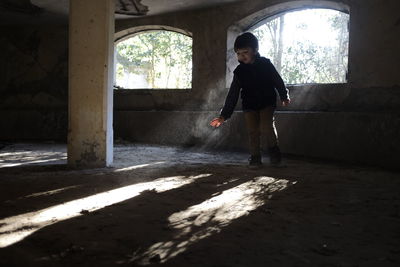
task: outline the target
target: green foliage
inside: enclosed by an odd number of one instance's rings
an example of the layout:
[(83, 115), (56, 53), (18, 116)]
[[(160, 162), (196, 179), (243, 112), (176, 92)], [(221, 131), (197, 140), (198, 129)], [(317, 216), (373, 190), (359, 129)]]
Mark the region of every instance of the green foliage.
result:
[[(185, 35), (170, 31), (159, 30), (155, 31), (148, 31), (139, 33), (121, 42), (116, 45), (116, 85), (125, 88), (156, 88), (160, 89), (169, 88), (190, 88), (192, 77), (192, 39)], [(139, 84), (139, 77), (145, 78), (146, 84)], [(134, 77), (134, 79), (129, 78)]]
[[(282, 14), (270, 20), (266, 20), (264, 24), (251, 31), (260, 39), (260, 52), (265, 56), (271, 59), (277, 69), (281, 74), (286, 83), (291, 84), (324, 83), (341, 83), (346, 82), (348, 47), (348, 28), (349, 15), (338, 11), (328, 10), (311, 10), (315, 13), (310, 13), (310, 10), (305, 10)], [(316, 42), (314, 37), (312, 40), (306, 38), (316, 22), (326, 26), (323, 32), (313, 32), (311, 37), (326, 36), (335, 36), (334, 41), (329, 43), (325, 42)], [(296, 23), (295, 28), (287, 29), (291, 26), (286, 23), (288, 14), (292, 15), (292, 20)], [(314, 21), (307, 20), (307, 15), (314, 15)]]

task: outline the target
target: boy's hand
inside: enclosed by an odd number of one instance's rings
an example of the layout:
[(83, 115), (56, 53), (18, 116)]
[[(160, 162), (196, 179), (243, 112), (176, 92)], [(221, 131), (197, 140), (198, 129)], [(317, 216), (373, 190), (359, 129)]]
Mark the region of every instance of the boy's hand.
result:
[(225, 118), (219, 117), (214, 119), (210, 122), (210, 126), (217, 128), (221, 126), (225, 120), (223, 119)]
[(282, 103), (282, 107), (283, 105), (284, 107), (289, 105), (291, 101), (290, 99), (285, 99), (287, 100), (284, 100), (280, 103)]

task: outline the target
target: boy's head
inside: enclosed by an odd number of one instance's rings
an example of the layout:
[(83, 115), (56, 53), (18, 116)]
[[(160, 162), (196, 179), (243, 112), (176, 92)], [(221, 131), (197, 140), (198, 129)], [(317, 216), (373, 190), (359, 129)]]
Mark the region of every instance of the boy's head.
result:
[(234, 49), (236, 53), (238, 60), (243, 63), (248, 64), (253, 63), (259, 47), (258, 44), (258, 40), (252, 33), (248, 32), (246, 32), (237, 37), (234, 44)]

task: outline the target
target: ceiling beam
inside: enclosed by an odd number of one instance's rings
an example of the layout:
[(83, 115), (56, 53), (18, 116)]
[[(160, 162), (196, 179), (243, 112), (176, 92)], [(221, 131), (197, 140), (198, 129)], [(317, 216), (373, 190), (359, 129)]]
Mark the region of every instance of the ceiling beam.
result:
[(142, 16), (147, 14), (149, 10), (147, 6), (141, 4), (141, 0), (117, 0), (116, 3), (116, 8), (115, 13), (118, 14), (128, 15), (135, 16)]

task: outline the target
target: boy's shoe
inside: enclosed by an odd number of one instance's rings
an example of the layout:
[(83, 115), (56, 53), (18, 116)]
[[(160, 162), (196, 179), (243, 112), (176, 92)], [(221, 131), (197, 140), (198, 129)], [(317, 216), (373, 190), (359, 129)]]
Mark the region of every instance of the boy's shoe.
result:
[(273, 166), (280, 166), (282, 161), (281, 154), (280, 150), (278, 146), (276, 146), (268, 149), (270, 160), (270, 164)]
[(258, 168), (262, 166), (261, 156), (250, 156), (249, 161), (249, 168)]

